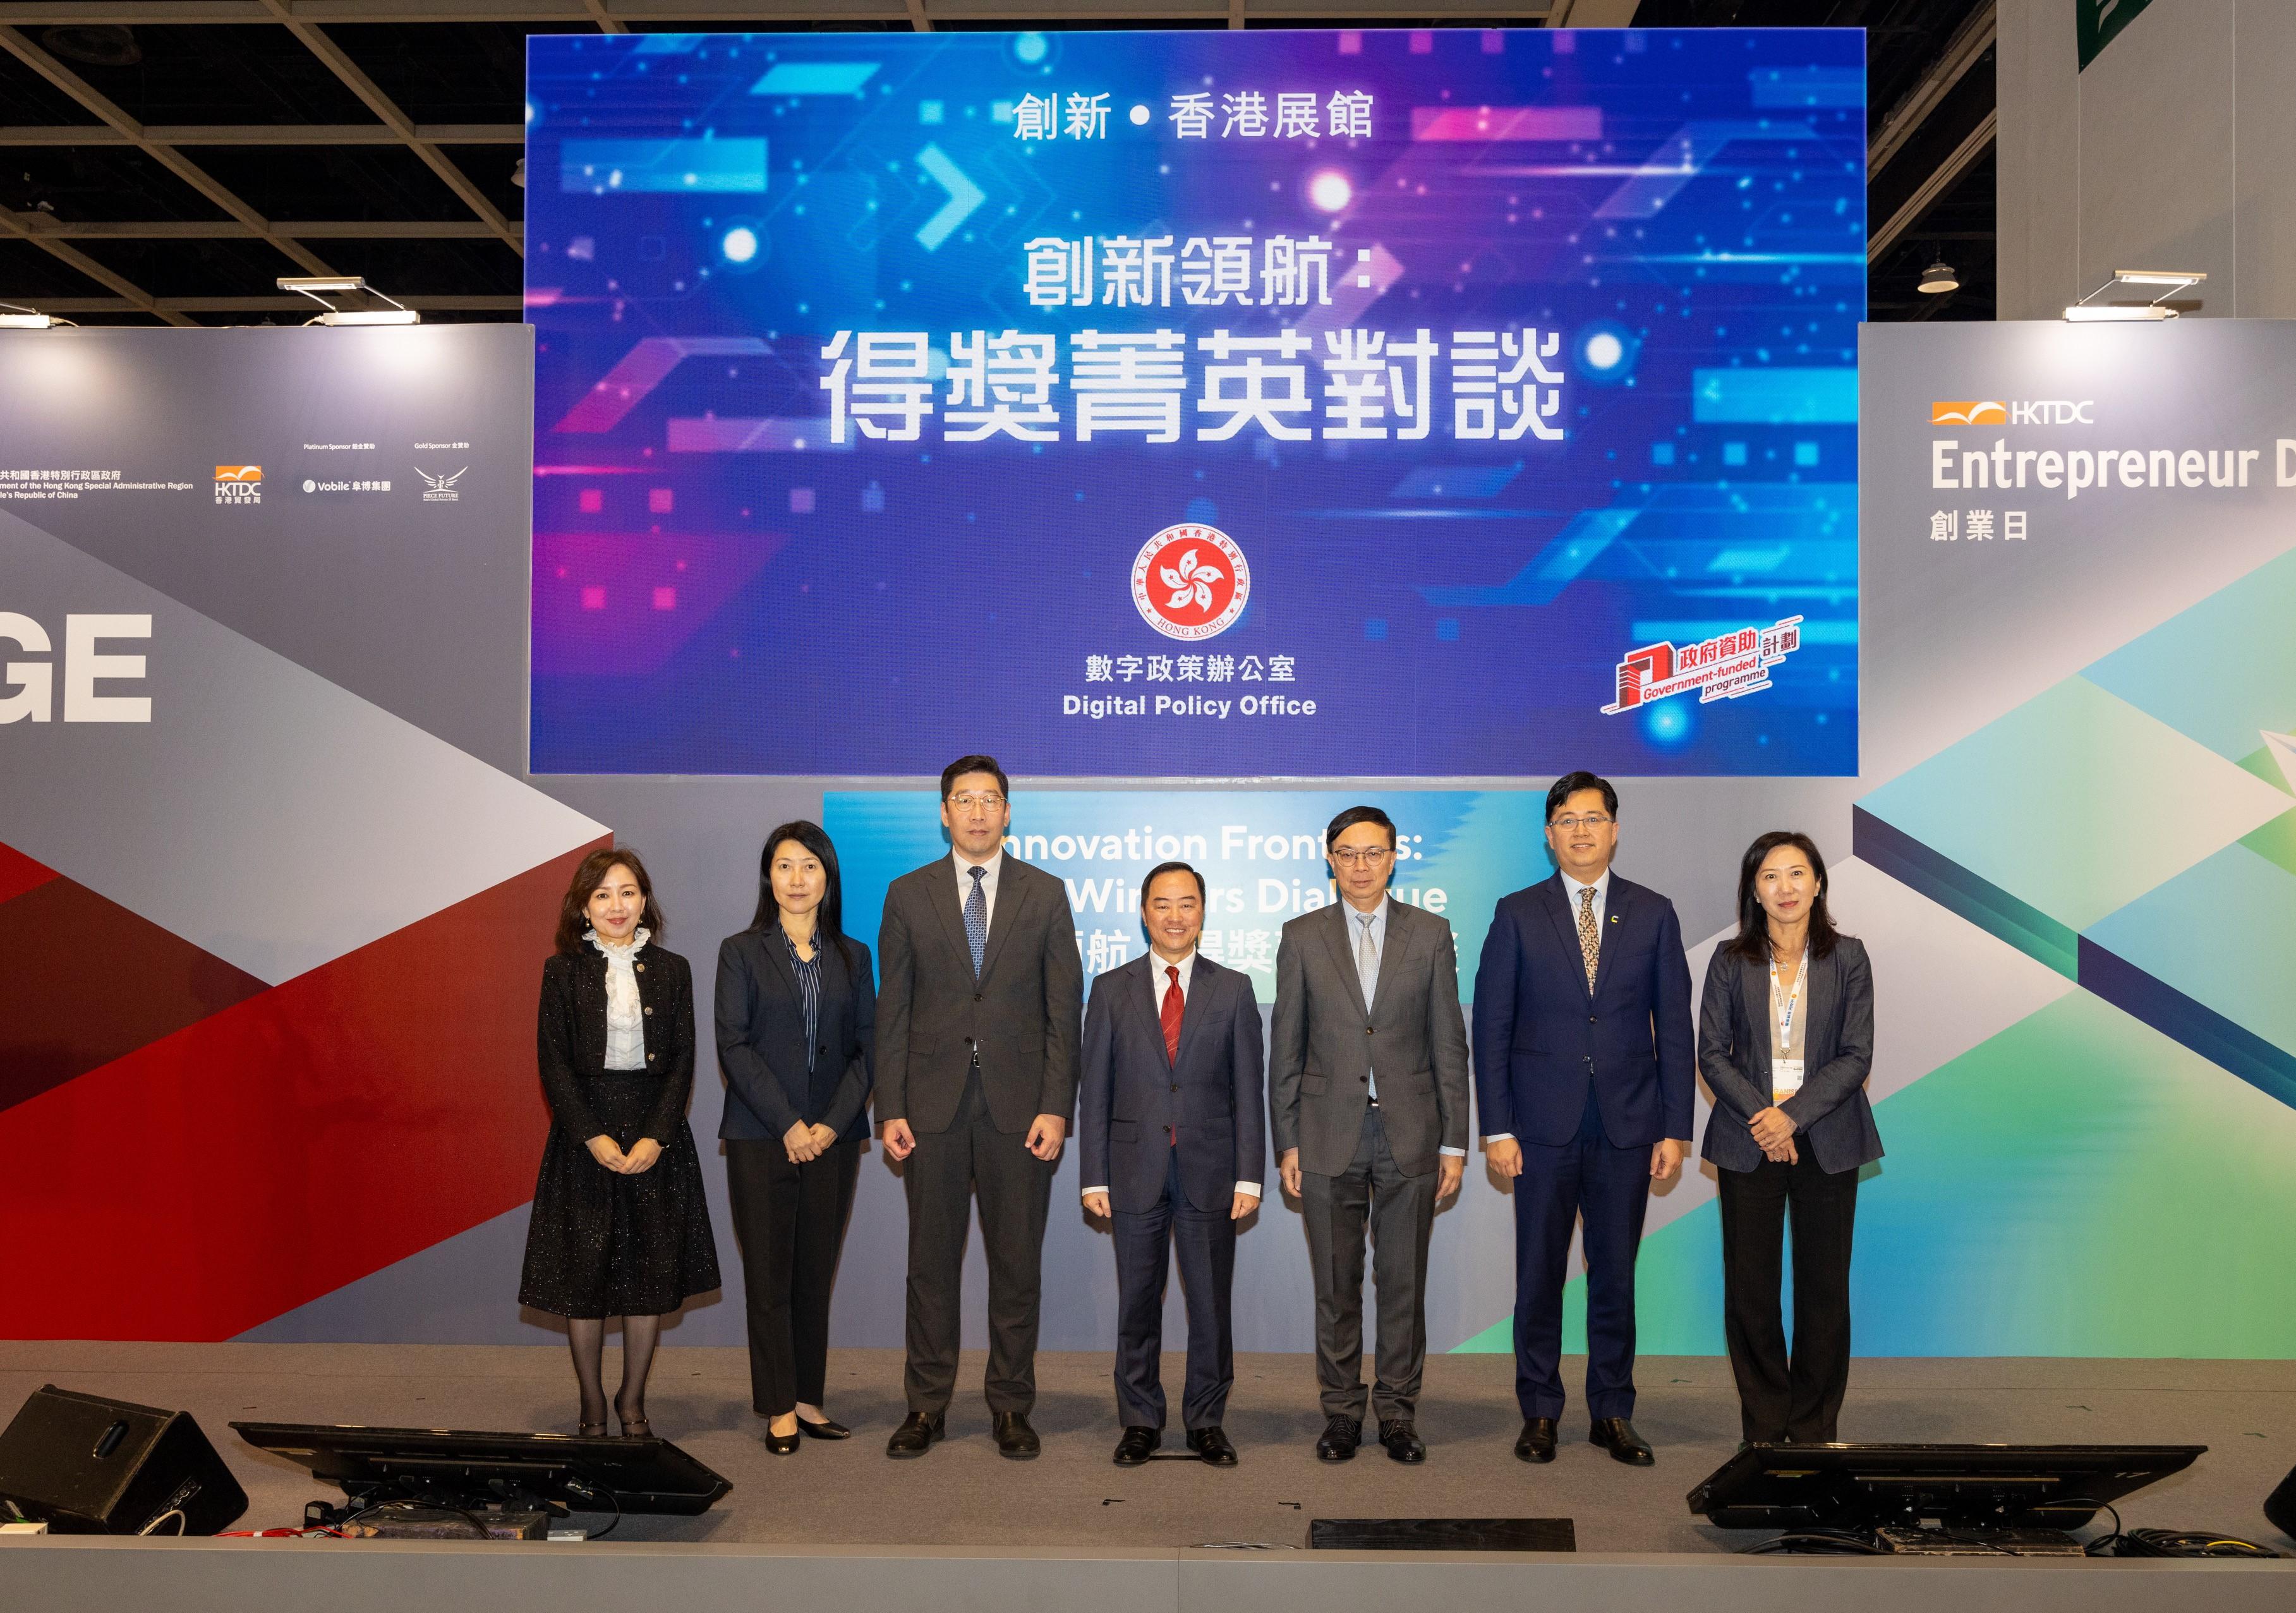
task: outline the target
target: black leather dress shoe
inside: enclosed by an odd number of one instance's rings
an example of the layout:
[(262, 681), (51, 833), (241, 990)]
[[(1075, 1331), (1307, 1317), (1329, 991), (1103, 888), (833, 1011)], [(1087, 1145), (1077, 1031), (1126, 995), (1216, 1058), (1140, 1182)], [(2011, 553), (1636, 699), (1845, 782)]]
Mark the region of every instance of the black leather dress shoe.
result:
[(800, 1417), (798, 1424), (800, 1434), (811, 1438), (833, 1441), (849, 1438), (851, 1434), (850, 1429), (830, 1419), (816, 1422), (808, 1421)]
[(901, 1459), (921, 1457), (934, 1444), (945, 1437), (944, 1414), (927, 1415), (912, 1412), (889, 1439), (885, 1452), (889, 1457)]
[(1315, 1448), (1317, 1457), (1325, 1462), (1335, 1462), (1352, 1460), (1361, 1441), (1361, 1425), (1358, 1420), (1340, 1413), (1328, 1418), (1326, 1429), (1317, 1440)]
[(1204, 1428), (1188, 1430), (1186, 1437), (1187, 1445), (1206, 1464), (1225, 1467), (1235, 1466), (1239, 1459), (1235, 1448), (1218, 1425), (1211, 1425)]
[(994, 1435), (1000, 1454), (1010, 1459), (1025, 1460), (1035, 1459), (1040, 1453), (1040, 1441), (1024, 1412), (995, 1413), (992, 1421)]
[(1424, 1462), (1427, 1454), (1425, 1445), (1416, 1434), (1413, 1423), (1407, 1420), (1398, 1419), (1383, 1421), (1380, 1426), (1380, 1439), (1389, 1456), (1398, 1462), (1412, 1464)]
[(778, 1435), (771, 1432), (769, 1429), (764, 1438), (764, 1446), (768, 1453), (777, 1455), (784, 1455), (797, 1453), (801, 1442), (799, 1434), (794, 1431), (785, 1435)]
[(1625, 1418), (1606, 1418), (1595, 1421), (1590, 1430), (1590, 1442), (1608, 1449), (1615, 1460), (1631, 1465), (1650, 1466), (1654, 1464), (1654, 1453), (1652, 1447), (1635, 1429), (1630, 1421)]
[(1523, 1462), (1542, 1463), (1554, 1462), (1556, 1454), (1556, 1420), (1550, 1418), (1527, 1418), (1514, 1447), (1514, 1454)]
[(1155, 1428), (1144, 1426), (1127, 1426), (1113, 1453), (1113, 1461), (1118, 1466), (1131, 1467), (1145, 1464), (1160, 1444), (1160, 1431)]

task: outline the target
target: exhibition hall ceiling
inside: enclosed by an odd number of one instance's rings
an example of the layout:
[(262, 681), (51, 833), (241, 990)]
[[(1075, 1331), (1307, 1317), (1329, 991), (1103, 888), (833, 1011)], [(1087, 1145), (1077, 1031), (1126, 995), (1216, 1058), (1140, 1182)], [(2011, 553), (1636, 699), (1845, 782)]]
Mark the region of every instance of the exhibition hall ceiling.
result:
[[(0, 0), (0, 299), (90, 323), (229, 324), (299, 322), (312, 305), (275, 289), (279, 275), (353, 274), (437, 320), (514, 320), (521, 317), (525, 42), (535, 33), (1182, 28), (1843, 27), (1867, 30), (1871, 315), (1877, 320), (1993, 317), (1993, 0)], [(1943, 297), (1920, 294), (1914, 282), (1940, 256), (1956, 266), (1962, 284)]]

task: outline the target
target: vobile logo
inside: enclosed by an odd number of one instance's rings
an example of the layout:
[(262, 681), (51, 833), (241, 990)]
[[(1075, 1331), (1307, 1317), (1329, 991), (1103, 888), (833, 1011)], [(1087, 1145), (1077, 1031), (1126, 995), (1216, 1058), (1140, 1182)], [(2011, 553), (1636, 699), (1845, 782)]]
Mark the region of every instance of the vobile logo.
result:
[(263, 472), (261, 465), (218, 465), (215, 469), (215, 495), (217, 504), (252, 505), (260, 504)]
[(1228, 536), (1209, 524), (1188, 523), (1168, 527), (1151, 536), (1137, 553), (1131, 574), (1132, 595), (1142, 618), (1163, 636), (1184, 641), (1199, 641), (1215, 636), (1234, 624), (1245, 608), (1250, 589), (1250, 569), (1240, 549)]

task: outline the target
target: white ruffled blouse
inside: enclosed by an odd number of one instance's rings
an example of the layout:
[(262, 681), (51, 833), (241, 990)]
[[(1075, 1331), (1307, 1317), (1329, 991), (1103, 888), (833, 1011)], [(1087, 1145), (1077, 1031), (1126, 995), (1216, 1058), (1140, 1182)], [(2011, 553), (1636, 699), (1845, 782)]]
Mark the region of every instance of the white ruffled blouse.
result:
[(585, 931), (585, 938), (607, 960), (607, 1019), (604, 1068), (609, 1070), (642, 1072), (646, 1069), (643, 1008), (635, 968), (636, 957), (650, 939), (650, 929), (641, 927), (629, 943), (618, 945), (607, 942), (593, 929)]

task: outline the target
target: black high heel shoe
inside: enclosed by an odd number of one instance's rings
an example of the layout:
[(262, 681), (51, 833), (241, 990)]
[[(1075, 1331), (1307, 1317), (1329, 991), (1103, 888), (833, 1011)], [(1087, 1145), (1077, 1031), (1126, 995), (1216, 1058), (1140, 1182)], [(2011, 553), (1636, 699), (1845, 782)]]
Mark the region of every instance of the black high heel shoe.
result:
[(851, 1437), (851, 1429), (832, 1419), (816, 1422), (799, 1417), (798, 1429), (803, 1436), (816, 1439), (836, 1441)]
[(650, 1421), (644, 1417), (635, 1420), (622, 1419), (621, 1423), (621, 1436), (627, 1438), (644, 1438), (652, 1437)]
[(801, 1442), (799, 1433), (793, 1431), (786, 1435), (775, 1435), (768, 1429), (764, 1440), (765, 1448), (770, 1454), (785, 1455), (794, 1453), (800, 1449)]

